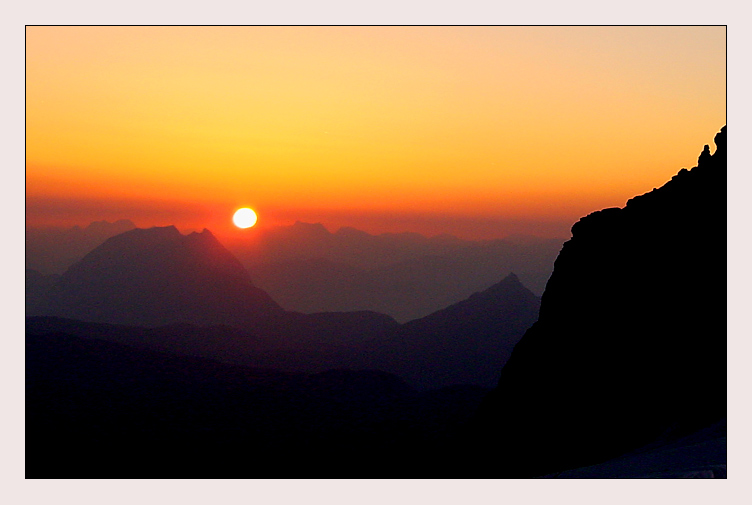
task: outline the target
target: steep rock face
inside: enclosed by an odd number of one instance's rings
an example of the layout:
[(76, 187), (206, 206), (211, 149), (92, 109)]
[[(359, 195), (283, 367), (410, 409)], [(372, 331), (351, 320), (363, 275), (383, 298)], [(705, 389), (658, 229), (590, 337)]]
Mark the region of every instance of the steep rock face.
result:
[(52, 297), (50, 314), (89, 321), (151, 326), (179, 322), (202, 324), (228, 324), (242, 327), (281, 314), (282, 310), (267, 294), (253, 285), (247, 272), (235, 257), (221, 245), (208, 230), (183, 236), (174, 226), (132, 230), (109, 239), (67, 270), (55, 285)]
[(714, 137), (718, 149), (712, 156), (707, 145), (693, 170), (683, 169), (662, 187), (630, 200), (624, 208), (607, 209), (588, 215), (572, 227), (572, 239), (564, 244), (542, 298), (539, 320), (518, 343), (501, 374), (497, 389), (490, 395), (477, 417), (478, 442), (492, 445), (499, 455), (496, 466), (487, 470), (497, 476), (531, 476), (597, 463), (663, 436), (679, 436), (726, 417), (726, 126)]

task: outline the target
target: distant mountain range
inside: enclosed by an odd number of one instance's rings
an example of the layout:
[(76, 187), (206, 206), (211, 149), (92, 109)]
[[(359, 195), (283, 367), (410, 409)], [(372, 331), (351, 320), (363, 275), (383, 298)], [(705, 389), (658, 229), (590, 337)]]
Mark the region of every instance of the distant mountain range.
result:
[[(400, 322), (418, 319), (488, 288), (513, 271), (525, 286), (538, 295), (542, 293), (564, 239), (544, 239), (526, 236), (511, 236), (501, 240), (471, 241), (445, 235), (428, 238), (416, 233), (388, 233), (375, 236), (346, 226), (331, 234), (323, 225), (298, 222), (293, 225), (259, 230), (253, 241), (229, 243), (228, 248), (247, 269), (254, 284), (265, 291), (286, 310), (304, 313), (370, 311), (388, 314)], [(107, 239), (135, 227), (129, 220), (112, 223), (101, 221), (82, 229), (78, 227), (67, 230), (27, 228), (26, 267), (43, 275), (59, 275)]]
[(408, 380), (415, 387), (427, 389), (467, 383), (492, 388), (513, 345), (537, 318), (540, 299), (524, 287), (513, 273), (489, 289), (424, 318), (401, 325), (387, 315), (371, 311), (300, 313), (282, 310), (264, 291), (256, 287), (241, 264), (208, 230), (182, 235), (174, 226), (148, 229), (134, 229), (108, 239), (59, 276), (46, 276), (27, 270), (27, 315), (32, 316), (56, 316), (29, 320), (27, 331), (37, 334), (61, 331), (78, 336), (87, 336), (181, 354), (206, 357), (239, 364), (302, 372), (320, 372), (332, 368), (377, 369), (392, 372)]
[(563, 240), (521, 236), (485, 241), (467, 241), (446, 234), (430, 238), (414, 233), (372, 235), (352, 228), (342, 228), (331, 234), (323, 225), (298, 222), (292, 226), (269, 229), (250, 248), (236, 247), (233, 251), (248, 269), (255, 284), (264, 289), (286, 309), (304, 312), (371, 310), (388, 314), (401, 323), (420, 318), (488, 288), (513, 271), (535, 294), (542, 293)]
[(400, 325), (386, 315), (368, 312), (322, 313), (307, 315), (289, 312), (274, 319), (272, 325), (266, 322), (243, 329), (230, 326), (199, 326), (188, 324), (173, 324), (152, 328), (118, 324), (104, 324), (57, 317), (27, 317), (27, 335), (41, 335), (59, 333), (114, 342), (183, 355), (205, 357), (235, 364), (294, 372), (322, 372), (330, 369), (381, 370), (400, 376), (414, 387), (423, 390), (463, 384), (492, 388), (498, 380), (500, 370), (520, 337), (537, 319), (540, 300), (521, 284), (513, 274), (487, 290), (424, 318)]

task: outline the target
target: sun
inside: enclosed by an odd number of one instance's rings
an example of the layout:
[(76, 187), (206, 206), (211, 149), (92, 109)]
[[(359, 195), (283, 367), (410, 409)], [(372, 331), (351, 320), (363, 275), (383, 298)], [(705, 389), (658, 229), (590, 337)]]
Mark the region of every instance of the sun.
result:
[(257, 220), (257, 215), (252, 209), (248, 208), (239, 208), (233, 216), (233, 222), (237, 227), (242, 228), (248, 228), (252, 227), (256, 224)]

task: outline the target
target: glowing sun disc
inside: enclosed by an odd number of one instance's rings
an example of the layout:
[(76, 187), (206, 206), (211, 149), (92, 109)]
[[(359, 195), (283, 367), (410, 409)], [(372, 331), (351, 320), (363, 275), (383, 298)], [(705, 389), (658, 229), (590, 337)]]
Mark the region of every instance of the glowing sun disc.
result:
[(257, 215), (252, 209), (248, 208), (242, 208), (237, 210), (233, 216), (233, 221), (236, 226), (240, 228), (249, 228), (255, 225), (257, 221)]

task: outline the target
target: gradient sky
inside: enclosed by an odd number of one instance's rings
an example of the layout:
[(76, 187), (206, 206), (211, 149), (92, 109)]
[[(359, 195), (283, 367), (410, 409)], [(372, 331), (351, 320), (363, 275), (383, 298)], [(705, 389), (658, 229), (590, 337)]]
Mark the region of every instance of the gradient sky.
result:
[(231, 214), (239, 206), (250, 206), (259, 213), (259, 226), (303, 221), (324, 223), (332, 230), (348, 224), (371, 232), (416, 231), (428, 234), (447, 233), (473, 238), (523, 233), (565, 237), (577, 218), (604, 207), (623, 206), (629, 198), (666, 183), (681, 167), (693, 167), (702, 148), (726, 122), (726, 27), (26, 27), (26, 192), (28, 225), (85, 225), (94, 220), (130, 218), (140, 227), (174, 224), (183, 229), (207, 227), (221, 234), (231, 231)]

